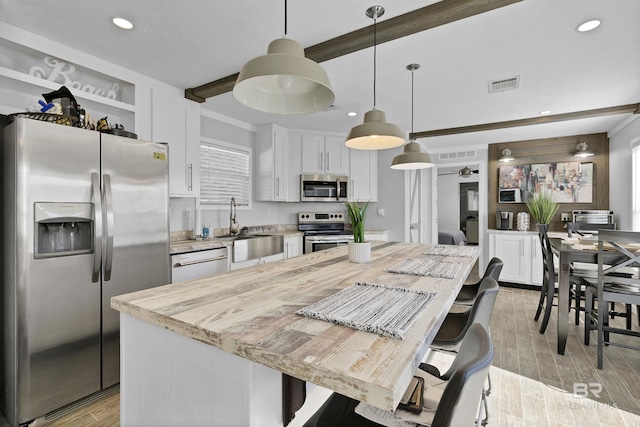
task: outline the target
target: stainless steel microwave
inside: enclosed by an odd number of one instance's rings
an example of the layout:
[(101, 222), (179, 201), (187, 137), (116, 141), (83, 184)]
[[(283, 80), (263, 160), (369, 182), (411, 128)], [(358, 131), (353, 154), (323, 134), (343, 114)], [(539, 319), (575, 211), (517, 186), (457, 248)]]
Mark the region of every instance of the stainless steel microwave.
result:
[(347, 201), (348, 189), (348, 176), (330, 175), (301, 175), (300, 180), (301, 196), (300, 198), (302, 202), (342, 202)]

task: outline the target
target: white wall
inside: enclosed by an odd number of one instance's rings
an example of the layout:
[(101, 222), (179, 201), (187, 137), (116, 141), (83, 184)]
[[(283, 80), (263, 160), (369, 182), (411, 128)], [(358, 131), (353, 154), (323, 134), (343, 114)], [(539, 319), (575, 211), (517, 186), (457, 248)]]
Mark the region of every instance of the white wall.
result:
[[(366, 228), (372, 230), (389, 230), (389, 240), (394, 241), (405, 241), (405, 227), (409, 227), (405, 223), (405, 192), (404, 171), (394, 170), (390, 168), (393, 158), (402, 152), (403, 147), (392, 149), (378, 150), (378, 202), (371, 203), (367, 212)], [(378, 209), (384, 210), (384, 216), (378, 215)]]
[(637, 141), (640, 137), (640, 118), (636, 115), (634, 120), (616, 132), (609, 133), (610, 143), (609, 168), (609, 204), (610, 210), (613, 210), (618, 229), (626, 230), (630, 230), (632, 226), (632, 190), (631, 179), (632, 175), (631, 152), (631, 145), (633, 141)]

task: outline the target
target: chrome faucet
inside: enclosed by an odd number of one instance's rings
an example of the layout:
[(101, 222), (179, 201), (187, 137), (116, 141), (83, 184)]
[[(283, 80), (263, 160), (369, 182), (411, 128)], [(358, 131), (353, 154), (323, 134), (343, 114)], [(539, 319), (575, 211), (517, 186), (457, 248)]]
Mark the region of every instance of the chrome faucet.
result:
[(238, 225), (236, 221), (236, 215), (237, 209), (235, 199), (234, 197), (231, 197), (230, 208), (230, 220), (229, 235), (234, 235), (238, 234)]

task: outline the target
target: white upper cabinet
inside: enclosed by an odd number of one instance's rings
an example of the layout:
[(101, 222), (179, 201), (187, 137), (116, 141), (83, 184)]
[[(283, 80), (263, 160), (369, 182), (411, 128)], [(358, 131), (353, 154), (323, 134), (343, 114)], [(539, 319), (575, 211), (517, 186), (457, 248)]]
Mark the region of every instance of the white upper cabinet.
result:
[(349, 171), (349, 149), (345, 146), (343, 137), (308, 134), (302, 134), (302, 173), (309, 174), (332, 174), (347, 175)]
[(350, 201), (377, 201), (377, 151), (373, 150), (365, 150), (349, 149), (350, 153), (350, 159), (349, 176), (350, 180), (349, 197)]
[(299, 197), (290, 183), (293, 172), (290, 167), (291, 159), (289, 135), (287, 129), (271, 124), (258, 126), (257, 130), (256, 151), (256, 201), (298, 201)]
[(170, 176), (170, 196), (186, 196), (197, 197), (199, 193), (199, 148), (200, 120), (199, 105), (180, 96), (166, 93), (153, 88), (152, 95), (152, 140), (156, 142), (167, 142), (169, 146)]

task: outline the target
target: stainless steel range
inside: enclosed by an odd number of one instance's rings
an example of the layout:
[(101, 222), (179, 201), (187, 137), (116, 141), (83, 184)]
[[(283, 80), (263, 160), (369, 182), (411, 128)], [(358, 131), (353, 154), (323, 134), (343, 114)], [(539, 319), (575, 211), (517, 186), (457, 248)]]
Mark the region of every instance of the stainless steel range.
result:
[(353, 240), (352, 232), (344, 229), (345, 214), (341, 212), (333, 213), (315, 213), (303, 212), (298, 214), (298, 230), (304, 232), (304, 253), (309, 253), (338, 246), (344, 245)]

